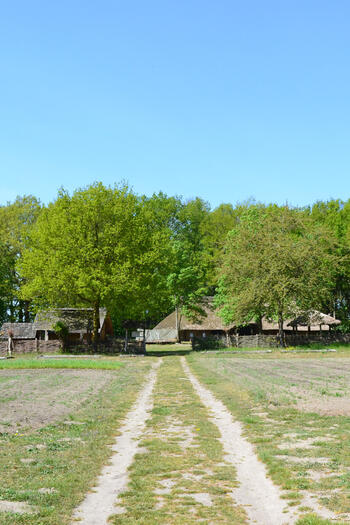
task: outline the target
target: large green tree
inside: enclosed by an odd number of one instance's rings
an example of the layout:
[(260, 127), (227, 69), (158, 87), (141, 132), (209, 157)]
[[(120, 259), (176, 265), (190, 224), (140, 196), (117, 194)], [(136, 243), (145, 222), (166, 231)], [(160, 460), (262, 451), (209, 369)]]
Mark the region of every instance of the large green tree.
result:
[(167, 290), (176, 313), (176, 323), (178, 338), (179, 339), (182, 312), (191, 318), (202, 312), (200, 305), (201, 299), (208, 291), (208, 265), (205, 256), (205, 249), (203, 243), (202, 226), (208, 216), (210, 209), (209, 204), (201, 199), (197, 198), (181, 204), (177, 211), (171, 238), (171, 255), (169, 269), (167, 277)]
[(339, 328), (348, 332), (350, 328), (350, 199), (346, 202), (339, 200), (331, 200), (326, 202), (320, 201), (316, 203), (311, 207), (306, 210), (313, 221), (317, 224), (326, 226), (331, 231), (337, 240), (336, 251), (339, 262), (336, 269), (336, 276), (334, 281), (333, 294), (333, 311), (335, 316), (343, 322)]
[(18, 264), (25, 249), (29, 244), (30, 234), (39, 214), (41, 209), (40, 202), (34, 196), (30, 196), (17, 197), (15, 201), (2, 206), (0, 206), (0, 234), (1, 256), (1, 266), (6, 277), (2, 279), (1, 288), (1, 297), (4, 313), (3, 317), (12, 322), (19, 321), (30, 321), (30, 298), (24, 301), (20, 296), (20, 288), (24, 282), (23, 277), (18, 271)]
[(278, 321), (280, 345), (284, 344), (283, 322), (289, 317), (324, 305), (326, 301), (330, 301), (337, 258), (331, 253), (334, 246), (334, 241), (330, 232), (312, 222), (299, 211), (282, 207), (272, 206), (265, 209), (252, 208), (242, 215), (239, 222), (228, 236), (222, 269), (222, 275), (217, 299), (221, 314), (226, 322), (235, 322), (239, 325), (245, 324), (253, 319), (258, 320), (263, 316)]
[(113, 188), (103, 186), (101, 182), (84, 189), (78, 190), (71, 195), (64, 191), (60, 191), (57, 199), (43, 210), (31, 234), (31, 244), (24, 252), (20, 267), (21, 272), (26, 281), (22, 289), (23, 298), (34, 297), (38, 306), (88, 306), (94, 308), (93, 340), (95, 345), (98, 339), (99, 317), (98, 313), (100, 306), (118, 309), (122, 312), (138, 312), (145, 308), (145, 288), (151, 293), (166, 263), (168, 232), (167, 228), (156, 228), (148, 206), (125, 185)]

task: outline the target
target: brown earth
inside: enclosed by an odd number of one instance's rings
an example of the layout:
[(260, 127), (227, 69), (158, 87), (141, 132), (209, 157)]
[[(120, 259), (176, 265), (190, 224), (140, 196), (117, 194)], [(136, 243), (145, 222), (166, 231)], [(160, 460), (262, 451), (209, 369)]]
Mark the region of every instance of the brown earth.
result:
[(271, 403), (270, 407), (292, 404), (301, 411), (317, 413), (321, 415), (336, 416), (350, 416), (350, 359), (344, 358), (304, 359), (297, 360), (293, 359), (253, 359), (231, 358), (218, 365), (225, 374), (230, 370), (234, 376), (235, 383), (247, 387), (251, 390), (264, 392)]
[(85, 370), (42, 369), (38, 370), (0, 370), (0, 433), (14, 433), (26, 429), (36, 429), (62, 419), (87, 400), (91, 396), (95, 395), (115, 377), (115, 372), (102, 370)]

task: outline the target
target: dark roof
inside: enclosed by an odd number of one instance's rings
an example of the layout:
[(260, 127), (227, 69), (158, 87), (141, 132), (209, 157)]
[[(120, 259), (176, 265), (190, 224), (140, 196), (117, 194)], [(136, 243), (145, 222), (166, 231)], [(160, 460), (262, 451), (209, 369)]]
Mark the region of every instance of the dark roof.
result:
[[(89, 330), (91, 331), (93, 327), (93, 308), (56, 308), (39, 312), (36, 315), (34, 323), (36, 330), (53, 330), (53, 326), (59, 321), (63, 322), (68, 328), (70, 333), (85, 333)], [(100, 331), (107, 315), (107, 310), (104, 308), (100, 308)]]
[(34, 339), (36, 330), (33, 323), (4, 323), (1, 329), (0, 334), (0, 338), (8, 338), (8, 332), (11, 331), (13, 332), (13, 337), (17, 339)]

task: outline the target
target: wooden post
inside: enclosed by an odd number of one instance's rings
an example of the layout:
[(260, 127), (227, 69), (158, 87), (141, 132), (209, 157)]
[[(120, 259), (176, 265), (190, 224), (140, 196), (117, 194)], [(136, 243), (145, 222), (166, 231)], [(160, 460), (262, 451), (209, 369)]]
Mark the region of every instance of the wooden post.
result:
[(125, 335), (125, 339), (124, 350), (126, 354), (128, 350), (128, 330), (126, 327)]
[(9, 333), (8, 338), (8, 357), (11, 358), (14, 350), (14, 344), (12, 334)]

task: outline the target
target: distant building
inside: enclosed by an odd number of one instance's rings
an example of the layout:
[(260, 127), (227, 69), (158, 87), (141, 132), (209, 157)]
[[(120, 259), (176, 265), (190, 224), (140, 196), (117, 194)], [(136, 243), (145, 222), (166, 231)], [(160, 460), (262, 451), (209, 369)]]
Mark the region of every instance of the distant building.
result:
[[(252, 335), (260, 333), (270, 335), (277, 335), (279, 330), (278, 323), (263, 317), (260, 328), (259, 324), (253, 321), (243, 326), (237, 326), (233, 323), (228, 325), (224, 324), (213, 304), (213, 298), (207, 298), (202, 307), (204, 315), (197, 317), (196, 320), (191, 320), (182, 314), (179, 319), (179, 327), (180, 339), (183, 341), (188, 341), (193, 337), (222, 336), (229, 336), (234, 334), (245, 335)], [(310, 315), (301, 315), (295, 319), (289, 319), (284, 322), (284, 329), (286, 333), (304, 332), (312, 332), (329, 331), (331, 327), (339, 325), (340, 321), (330, 316), (314, 310)], [(176, 312), (174, 311), (156, 325), (153, 330), (146, 331), (146, 342), (173, 342), (176, 337)], [(171, 336), (168, 340), (166, 339), (169, 334)]]
[[(2, 327), (0, 337), (3, 339), (8, 337), (9, 332), (13, 332), (13, 337), (14, 341), (31, 339), (52, 340), (58, 339), (57, 335), (54, 330), (56, 323), (60, 321), (66, 325), (68, 329), (68, 338), (69, 342), (87, 341), (90, 339), (93, 329), (93, 316), (94, 310), (91, 308), (57, 308), (38, 312), (33, 323), (5, 323)], [(113, 335), (113, 328), (111, 319), (105, 308), (100, 308), (100, 325), (99, 332), (101, 341), (105, 340), (107, 336)]]

